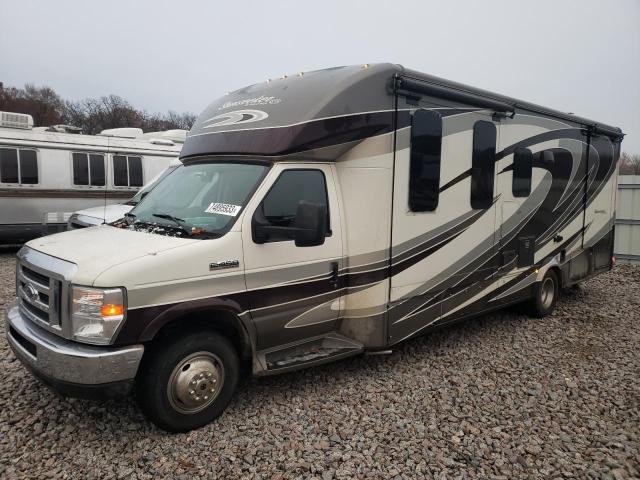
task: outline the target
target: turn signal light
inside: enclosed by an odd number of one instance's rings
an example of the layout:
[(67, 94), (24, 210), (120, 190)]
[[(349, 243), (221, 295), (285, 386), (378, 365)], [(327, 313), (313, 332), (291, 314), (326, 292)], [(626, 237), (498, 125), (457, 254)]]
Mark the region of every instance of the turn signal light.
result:
[(118, 316), (124, 314), (124, 305), (106, 304), (101, 307), (101, 316), (105, 317)]

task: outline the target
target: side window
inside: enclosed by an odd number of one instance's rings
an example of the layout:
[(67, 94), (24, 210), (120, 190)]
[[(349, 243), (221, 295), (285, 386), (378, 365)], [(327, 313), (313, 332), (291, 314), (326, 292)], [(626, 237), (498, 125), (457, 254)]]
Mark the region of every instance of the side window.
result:
[(0, 182), (4, 183), (21, 184), (38, 184), (38, 173), (37, 154), (36, 150), (8, 148), (0, 148)]
[(442, 134), (442, 118), (438, 112), (426, 110), (417, 110), (412, 117), (409, 188), (409, 204), (410, 210), (415, 212), (434, 211), (438, 205), (439, 193)]
[(38, 184), (38, 175), (37, 152), (34, 150), (19, 149), (20, 167), (19, 165), (20, 173), (20, 184)]
[(0, 182), (5, 183), (12, 183), (16, 184), (19, 183), (18, 166), (18, 149), (2, 148), (0, 151)]
[(530, 195), (531, 191), (532, 165), (533, 156), (531, 150), (519, 147), (515, 149), (514, 154), (513, 175), (512, 192), (514, 197), (526, 197)]
[[(271, 226), (288, 227), (293, 226), (299, 203), (303, 201), (324, 205), (329, 212), (326, 182), (322, 170), (287, 170), (282, 172), (263, 200), (260, 206), (263, 216)], [(269, 237), (269, 242), (293, 240), (290, 232), (284, 232), (280, 235), (273, 234)], [(327, 214), (327, 234), (330, 234), (330, 220)]]
[(127, 161), (126, 156), (120, 155), (113, 155), (113, 182), (114, 186), (128, 186), (128, 172)]
[(72, 157), (73, 181), (74, 185), (85, 186), (105, 186), (105, 166), (103, 154), (92, 154), (73, 152)]
[(496, 128), (492, 122), (486, 121), (479, 121), (474, 124), (473, 135), (472, 169), (471, 174), (471, 207), (474, 209), (485, 209), (490, 207), (493, 202), (493, 197), (495, 166), (495, 159), (497, 135)]
[(113, 180), (114, 186), (129, 187), (140, 187), (143, 185), (142, 162), (141, 157), (137, 156), (115, 155), (113, 156), (114, 175)]
[(142, 164), (141, 157), (135, 156), (128, 157), (129, 167), (129, 186), (134, 187), (141, 187), (143, 184), (143, 179)]
[(105, 167), (104, 156), (99, 154), (89, 154), (89, 161), (90, 183), (93, 186), (105, 186)]

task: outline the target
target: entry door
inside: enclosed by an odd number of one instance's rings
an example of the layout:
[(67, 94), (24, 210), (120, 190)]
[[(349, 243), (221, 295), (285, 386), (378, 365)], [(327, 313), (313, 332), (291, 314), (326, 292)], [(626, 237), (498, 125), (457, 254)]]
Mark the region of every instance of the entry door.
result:
[[(250, 311), (257, 332), (257, 349), (263, 350), (335, 331), (341, 310), (341, 295), (338, 273), (342, 266), (342, 236), (341, 221), (335, 184), (333, 167), (328, 164), (287, 164), (275, 164), (247, 208), (242, 227), (245, 269)], [(328, 213), (326, 236), (323, 245), (302, 247), (296, 246), (293, 239), (284, 235), (273, 235), (264, 243), (257, 243), (252, 234), (252, 220), (256, 212), (274, 226), (284, 227), (292, 224), (300, 201), (326, 204)]]
[[(496, 227), (497, 242), (496, 271), (498, 277), (503, 277), (510, 272), (514, 274), (526, 267), (530, 267), (534, 263), (535, 245), (536, 236), (528, 234), (531, 230), (524, 229), (524, 225), (531, 213), (525, 204), (531, 195), (533, 188), (532, 179), (534, 154), (529, 148), (519, 147), (513, 152), (499, 159), (496, 163), (497, 204)], [(502, 151), (521, 140), (517, 129), (510, 128), (509, 124), (518, 120), (503, 119), (500, 128), (498, 151)]]

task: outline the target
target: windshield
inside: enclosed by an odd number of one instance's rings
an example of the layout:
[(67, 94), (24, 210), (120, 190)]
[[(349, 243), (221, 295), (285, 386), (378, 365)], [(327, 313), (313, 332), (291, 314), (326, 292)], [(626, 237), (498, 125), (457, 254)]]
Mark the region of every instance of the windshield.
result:
[(174, 170), (178, 166), (170, 166), (155, 177), (139, 190), (129, 201), (125, 202), (126, 205), (136, 206), (149, 192), (154, 186)]
[(224, 162), (226, 163), (197, 163), (178, 167), (152, 189), (142, 199), (125, 217), (128, 228), (175, 236), (189, 236), (204, 238), (223, 234), (226, 227), (230, 226), (267, 170), (267, 166), (257, 164)]

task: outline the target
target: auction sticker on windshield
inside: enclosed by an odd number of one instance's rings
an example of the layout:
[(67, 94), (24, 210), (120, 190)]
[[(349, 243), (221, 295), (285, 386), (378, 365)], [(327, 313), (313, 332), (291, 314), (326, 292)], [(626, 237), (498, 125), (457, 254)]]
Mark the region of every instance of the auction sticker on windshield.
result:
[(210, 205), (206, 208), (205, 213), (220, 214), (234, 217), (238, 214), (241, 209), (241, 206), (234, 205), (230, 204), (220, 203), (210, 203)]

